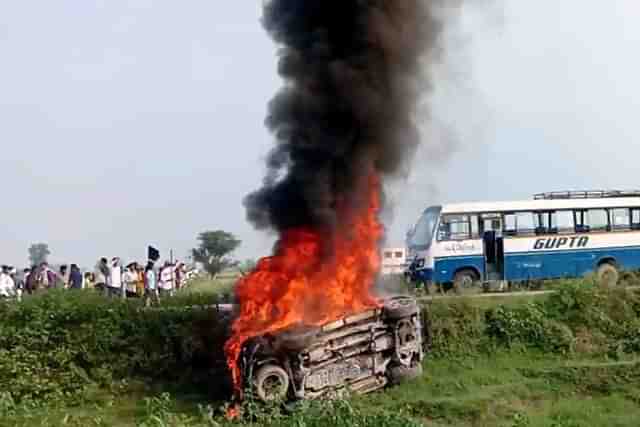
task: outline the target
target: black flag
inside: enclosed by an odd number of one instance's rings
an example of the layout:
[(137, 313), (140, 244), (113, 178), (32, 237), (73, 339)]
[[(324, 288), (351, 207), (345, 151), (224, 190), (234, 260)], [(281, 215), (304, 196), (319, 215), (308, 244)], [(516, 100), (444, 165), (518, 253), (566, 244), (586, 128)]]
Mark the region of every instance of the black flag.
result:
[(155, 248), (151, 246), (148, 246), (148, 259), (151, 261), (155, 262), (159, 260), (160, 256), (160, 252)]

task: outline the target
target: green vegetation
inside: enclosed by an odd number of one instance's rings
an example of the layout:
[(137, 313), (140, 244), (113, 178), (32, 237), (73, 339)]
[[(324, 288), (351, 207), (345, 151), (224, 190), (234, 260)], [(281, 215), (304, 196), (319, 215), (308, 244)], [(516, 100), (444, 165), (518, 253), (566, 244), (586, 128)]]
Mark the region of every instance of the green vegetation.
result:
[(48, 258), (51, 253), (48, 244), (44, 243), (37, 243), (31, 245), (28, 250), (29, 255), (29, 259), (32, 266), (39, 266), (42, 262), (47, 262)]
[(425, 377), (408, 385), (345, 402), (305, 404), (292, 411), (246, 404), (241, 421), (229, 423), (223, 416), (229, 389), (221, 350), (229, 321), (202, 307), (214, 303), (227, 289), (222, 281), (196, 283), (162, 309), (144, 310), (138, 302), (107, 301), (91, 293), (53, 293), (27, 300), (21, 305), (0, 304), (0, 426), (229, 426), (344, 426), (383, 427), (432, 425), (437, 426), (636, 426), (640, 415), (640, 293), (630, 288), (602, 289), (587, 281), (558, 283), (558, 292), (532, 298), (524, 296), (509, 298), (443, 298), (425, 302), (425, 321), (431, 323), (430, 350)]
[(239, 277), (239, 272), (231, 271), (223, 271), (214, 279), (207, 277), (199, 277), (194, 279), (189, 283), (188, 287), (181, 291), (182, 295), (187, 294), (194, 294), (218, 296), (221, 298), (229, 300), (232, 298), (234, 286)]
[(200, 245), (192, 250), (193, 259), (197, 262), (204, 266), (205, 271), (213, 278), (224, 270), (239, 264), (230, 257), (231, 253), (240, 246), (241, 242), (231, 233), (220, 230), (214, 231), (206, 231), (199, 234), (198, 239)]

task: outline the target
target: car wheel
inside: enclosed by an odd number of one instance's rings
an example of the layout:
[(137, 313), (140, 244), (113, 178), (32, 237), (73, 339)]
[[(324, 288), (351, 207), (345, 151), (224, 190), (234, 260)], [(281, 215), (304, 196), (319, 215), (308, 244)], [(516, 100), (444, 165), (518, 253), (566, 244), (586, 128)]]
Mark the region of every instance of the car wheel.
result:
[(619, 277), (619, 273), (617, 269), (614, 265), (607, 263), (603, 263), (598, 267), (597, 274), (597, 279), (599, 284), (604, 287), (608, 288), (613, 287), (618, 283)]
[(403, 365), (410, 366), (412, 360), (415, 354), (420, 351), (416, 328), (411, 320), (407, 319), (404, 319), (397, 322), (396, 327), (396, 340), (395, 355), (396, 361)]
[(423, 366), (419, 363), (415, 363), (410, 366), (398, 365), (394, 366), (390, 368), (388, 374), (391, 385), (399, 385), (406, 382), (419, 378), (423, 375)]
[(285, 401), (289, 390), (290, 380), (288, 375), (285, 370), (278, 366), (269, 364), (260, 367), (255, 376), (253, 381), (256, 394), (260, 400), (266, 403), (271, 402)]
[(384, 311), (387, 318), (392, 319), (400, 319), (404, 318), (409, 317), (417, 313), (419, 309), (417, 303), (414, 299), (410, 298), (402, 297), (397, 297), (399, 298), (394, 298), (387, 301), (384, 306)]

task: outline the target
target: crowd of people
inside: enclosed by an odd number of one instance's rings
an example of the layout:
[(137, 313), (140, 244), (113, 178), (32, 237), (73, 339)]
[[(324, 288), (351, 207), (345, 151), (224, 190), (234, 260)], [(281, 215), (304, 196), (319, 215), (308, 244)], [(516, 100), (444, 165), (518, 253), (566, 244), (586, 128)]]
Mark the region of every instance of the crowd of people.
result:
[(30, 295), (54, 289), (94, 289), (110, 297), (125, 298), (144, 298), (149, 306), (154, 302), (159, 303), (162, 297), (173, 296), (174, 292), (184, 286), (186, 275), (186, 265), (181, 262), (173, 262), (167, 261), (157, 268), (155, 261), (148, 261), (146, 266), (134, 261), (124, 266), (120, 258), (114, 257), (110, 261), (106, 258), (101, 258), (93, 271), (82, 272), (77, 264), (61, 265), (57, 271), (51, 268), (48, 263), (44, 262), (37, 266), (26, 268), (20, 273), (15, 267), (3, 265), (0, 275), (0, 298), (14, 298), (20, 301), (24, 295)]

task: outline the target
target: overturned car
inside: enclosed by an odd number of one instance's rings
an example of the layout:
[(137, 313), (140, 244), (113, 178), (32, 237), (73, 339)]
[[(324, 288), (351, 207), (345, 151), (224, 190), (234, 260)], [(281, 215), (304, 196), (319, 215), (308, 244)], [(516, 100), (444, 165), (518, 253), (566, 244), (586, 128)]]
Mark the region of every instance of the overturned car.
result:
[(396, 384), (421, 376), (426, 340), (423, 336), (423, 323), (418, 303), (410, 297), (394, 297), (384, 301), (382, 307), (365, 311), (316, 328), (298, 328), (252, 339), (244, 345), (240, 359), (245, 390), (250, 390), (254, 397), (265, 402), (326, 398), (337, 398), (347, 393), (363, 394), (380, 389), (390, 384)]

